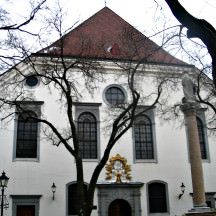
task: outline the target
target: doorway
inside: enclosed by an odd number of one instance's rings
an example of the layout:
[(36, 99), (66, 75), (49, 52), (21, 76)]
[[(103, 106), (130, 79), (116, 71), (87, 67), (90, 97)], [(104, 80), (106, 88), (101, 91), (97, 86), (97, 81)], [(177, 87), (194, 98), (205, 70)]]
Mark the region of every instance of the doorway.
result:
[[(124, 213), (122, 209), (123, 208), (128, 209), (124, 212), (126, 212), (124, 216), (132, 216), (130, 215), (142, 216), (141, 211), (142, 213), (141, 206), (141, 202), (140, 198), (141, 194), (140, 188), (144, 185), (140, 182), (131, 182), (129, 183), (99, 183), (97, 184), (98, 194), (98, 216), (108, 216), (123, 215)], [(119, 209), (119, 214), (117, 210), (114, 209)]]
[(109, 206), (108, 212), (108, 216), (129, 216), (133, 215), (131, 213), (131, 208), (130, 204), (126, 201), (122, 199), (117, 199), (113, 201)]

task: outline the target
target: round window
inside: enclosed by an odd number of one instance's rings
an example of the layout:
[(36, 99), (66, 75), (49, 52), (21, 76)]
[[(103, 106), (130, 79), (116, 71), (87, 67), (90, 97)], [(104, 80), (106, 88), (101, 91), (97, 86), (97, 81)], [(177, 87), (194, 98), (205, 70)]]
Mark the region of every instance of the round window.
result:
[(115, 106), (121, 104), (125, 102), (125, 95), (124, 91), (120, 88), (116, 86), (111, 86), (113, 87), (110, 87), (106, 90), (105, 95), (106, 100), (110, 105)]
[(27, 77), (26, 80), (26, 84), (31, 87), (33, 87), (37, 85), (39, 81), (37, 77), (38, 76), (32, 75), (31, 75)]

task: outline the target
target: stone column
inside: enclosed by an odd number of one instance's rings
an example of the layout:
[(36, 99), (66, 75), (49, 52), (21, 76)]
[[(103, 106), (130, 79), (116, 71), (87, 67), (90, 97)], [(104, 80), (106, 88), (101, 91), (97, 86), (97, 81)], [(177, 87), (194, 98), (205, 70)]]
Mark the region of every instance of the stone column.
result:
[(186, 117), (187, 125), (187, 129), (189, 145), (190, 156), (191, 172), (192, 179), (193, 193), (193, 202), (194, 208), (190, 211), (199, 212), (206, 212), (210, 211), (210, 207), (209, 209), (206, 204), (205, 194), (204, 181), (202, 163), (200, 147), (198, 131), (197, 125), (196, 114), (197, 110), (199, 107), (197, 103), (195, 102), (186, 102), (181, 106), (181, 110), (182, 110)]

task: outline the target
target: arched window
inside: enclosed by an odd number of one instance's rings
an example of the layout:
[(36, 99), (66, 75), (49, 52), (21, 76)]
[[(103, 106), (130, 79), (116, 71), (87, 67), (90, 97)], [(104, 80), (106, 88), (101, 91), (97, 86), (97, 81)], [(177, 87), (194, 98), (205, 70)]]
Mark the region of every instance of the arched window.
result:
[(78, 119), (78, 129), (79, 139), (80, 149), (82, 153), (83, 158), (86, 159), (96, 159), (97, 157), (97, 125), (96, 118), (90, 113), (85, 112), (80, 115)]
[(140, 116), (135, 120), (134, 127), (135, 146), (135, 153), (136, 159), (154, 159), (153, 137), (152, 132), (152, 126), (151, 121), (147, 116), (143, 115), (141, 116)]
[[(78, 204), (78, 198), (77, 183), (73, 183), (68, 186), (67, 198), (68, 200), (67, 199), (68, 206), (67, 210), (68, 214), (66, 215), (78, 215), (79, 211)], [(87, 192), (87, 186), (85, 183), (84, 188), (84, 196), (86, 196)]]
[(16, 152), (16, 158), (37, 158), (37, 139), (38, 127), (38, 123), (33, 119), (30, 117), (37, 117), (37, 116), (34, 112), (30, 111), (25, 111), (27, 112), (21, 113), (19, 114), (18, 119), (17, 133)]
[(167, 194), (166, 189), (166, 185), (165, 183), (157, 182), (153, 182), (148, 184), (148, 194), (149, 208), (149, 212), (152, 213), (161, 213), (168, 212)]
[(207, 159), (206, 143), (205, 140), (204, 127), (202, 122), (200, 118), (198, 116), (197, 119), (197, 124), (199, 139), (200, 144), (201, 154), (202, 159)]

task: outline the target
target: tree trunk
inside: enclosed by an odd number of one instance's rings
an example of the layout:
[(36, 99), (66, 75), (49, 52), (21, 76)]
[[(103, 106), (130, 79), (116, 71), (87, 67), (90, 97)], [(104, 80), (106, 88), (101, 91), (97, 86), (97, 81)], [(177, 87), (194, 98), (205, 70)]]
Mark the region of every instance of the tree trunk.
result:
[[(80, 210), (83, 209), (84, 197), (84, 183), (83, 170), (83, 166), (81, 157), (77, 156), (79, 157), (76, 157), (76, 162), (77, 178), (77, 192), (78, 206)], [(84, 210), (80, 211), (80, 215), (83, 215), (83, 211)]]

